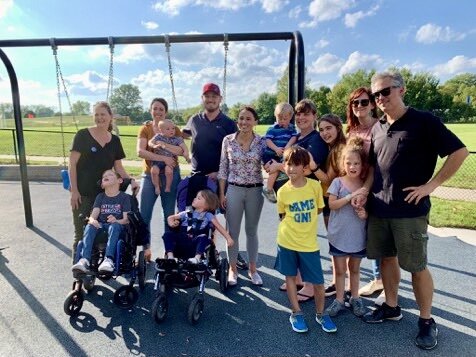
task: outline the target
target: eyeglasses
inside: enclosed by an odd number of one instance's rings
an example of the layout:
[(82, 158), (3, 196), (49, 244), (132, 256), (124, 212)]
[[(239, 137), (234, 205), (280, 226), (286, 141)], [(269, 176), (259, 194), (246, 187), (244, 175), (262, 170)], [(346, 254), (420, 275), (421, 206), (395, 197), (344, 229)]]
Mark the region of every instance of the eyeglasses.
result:
[(359, 105), (359, 104), (363, 107), (367, 107), (369, 105), (370, 101), (369, 99), (364, 99), (358, 100), (354, 100), (351, 102), (353, 107), (358, 107)]
[(399, 88), (399, 86), (389, 86), (391, 87), (387, 87), (379, 91), (372, 93), (372, 94), (376, 100), (377, 99), (382, 95), (385, 97), (389, 96), (392, 88)]

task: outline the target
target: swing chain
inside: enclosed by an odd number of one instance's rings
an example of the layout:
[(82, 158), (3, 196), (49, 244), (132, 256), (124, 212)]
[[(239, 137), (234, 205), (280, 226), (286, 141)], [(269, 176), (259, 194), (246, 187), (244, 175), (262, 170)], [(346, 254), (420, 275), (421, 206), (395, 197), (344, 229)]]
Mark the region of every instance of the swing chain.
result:
[(112, 96), (113, 89), (114, 75), (113, 62), (114, 64), (114, 44), (113, 39), (114, 38), (110, 37), (108, 38), (110, 53), (109, 74), (107, 86), (107, 91), (106, 100), (108, 103), (110, 96)]
[(178, 115), (178, 109), (175, 90), (174, 82), (173, 77), (173, 72), (170, 53), (170, 44), (169, 35), (164, 35), (164, 39), (166, 50), (168, 63), (170, 82), (171, 83), (172, 97), (175, 114)]
[(227, 73), (227, 69), (228, 53), (229, 45), (228, 38), (228, 34), (224, 33), (224, 61), (223, 88), (222, 92), (223, 92), (222, 98), (223, 96), (223, 102), (222, 106), (226, 108), (226, 93)]

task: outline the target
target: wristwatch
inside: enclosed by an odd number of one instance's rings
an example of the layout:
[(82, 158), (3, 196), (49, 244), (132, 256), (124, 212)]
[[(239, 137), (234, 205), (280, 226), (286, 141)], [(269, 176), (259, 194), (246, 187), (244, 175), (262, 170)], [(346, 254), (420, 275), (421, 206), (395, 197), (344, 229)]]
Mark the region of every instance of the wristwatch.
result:
[(312, 172), (310, 173), (315, 173), (318, 169), (319, 171), (319, 166), (315, 166), (317, 167), (314, 169), (309, 170)]

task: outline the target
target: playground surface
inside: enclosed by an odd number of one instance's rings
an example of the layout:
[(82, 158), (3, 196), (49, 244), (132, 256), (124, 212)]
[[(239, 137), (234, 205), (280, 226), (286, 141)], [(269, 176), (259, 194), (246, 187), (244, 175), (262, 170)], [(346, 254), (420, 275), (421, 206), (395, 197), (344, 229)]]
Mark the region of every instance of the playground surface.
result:
[[(433, 314), (439, 329), (439, 344), (432, 352), (419, 350), (414, 344), (417, 327), (418, 311), (412, 291), (410, 274), (403, 272), (399, 293), (403, 316), (401, 321), (372, 325), (366, 324), (347, 311), (334, 319), (338, 329), (337, 334), (325, 334), (313, 319), (313, 302), (301, 304), (311, 331), (305, 334), (298, 334), (292, 331), (288, 321), (289, 310), (286, 294), (278, 290), (283, 277), (273, 269), (276, 248), (275, 240), (278, 221), (274, 205), (265, 202), (260, 222), (259, 270), (264, 282), (263, 288), (252, 286), (245, 272), (241, 272), (237, 287), (229, 289), (225, 294), (220, 293), (214, 278), (207, 282), (204, 313), (197, 326), (191, 326), (186, 319), (187, 308), (195, 290), (176, 290), (171, 294), (168, 318), (161, 324), (156, 324), (149, 315), (154, 296), (152, 281), (154, 269), (149, 263), (146, 290), (141, 292), (136, 305), (130, 310), (121, 310), (111, 302), (115, 289), (126, 281), (121, 278), (104, 283), (99, 282), (92, 293), (88, 294), (78, 318), (71, 318), (63, 313), (63, 303), (72, 286), (71, 261), (71, 246), (73, 231), (68, 192), (62, 189), (59, 183), (31, 182), (30, 187), (32, 200), (34, 228), (26, 228), (20, 182), (0, 181), (0, 211), (4, 213), (0, 230), (0, 356), (294, 356), (429, 356), (475, 356), (476, 345), (476, 232), (430, 228), (429, 253), (429, 266), (435, 282)], [(153, 258), (163, 253), (161, 208), (159, 202), (154, 213), (152, 228)], [(326, 238), (321, 222), (319, 237), (325, 281), (331, 281), (331, 270)], [(365, 258), (362, 263), (362, 285), (371, 280), (371, 264)], [(364, 299), (365, 305), (372, 306), (374, 298)], [(244, 250), (245, 239), (242, 232), (240, 247)]]

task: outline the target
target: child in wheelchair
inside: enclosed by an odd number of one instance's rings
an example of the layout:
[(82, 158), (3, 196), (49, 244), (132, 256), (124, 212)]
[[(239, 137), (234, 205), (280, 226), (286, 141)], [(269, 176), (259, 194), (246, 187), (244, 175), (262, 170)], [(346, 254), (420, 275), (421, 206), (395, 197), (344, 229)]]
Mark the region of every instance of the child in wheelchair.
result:
[(129, 195), (119, 190), (122, 182), (121, 176), (112, 170), (107, 170), (102, 174), (101, 187), (105, 190), (96, 197), (90, 217), (84, 231), (83, 240), (83, 247), (81, 253), (81, 257), (77, 263), (73, 265), (71, 269), (75, 273), (86, 273), (89, 271), (92, 252), (95, 239), (98, 234), (102, 231), (107, 232), (108, 239), (105, 254), (105, 258), (98, 268), (98, 272), (103, 273), (112, 273), (114, 270), (114, 260), (117, 244), (120, 237), (124, 230), (124, 225), (129, 224), (128, 214), (131, 210), (131, 201)]
[(180, 256), (195, 264), (199, 264), (204, 253), (211, 242), (209, 230), (214, 227), (218, 232), (222, 234), (226, 241), (228, 246), (232, 246), (234, 242), (230, 235), (217, 219), (214, 213), (219, 206), (219, 201), (217, 195), (209, 189), (199, 190), (192, 202), (192, 209), (186, 210), (173, 215), (169, 216), (167, 220), (170, 227), (176, 229), (166, 233), (163, 235), (166, 257), (169, 259), (175, 259), (174, 252), (177, 252)]

